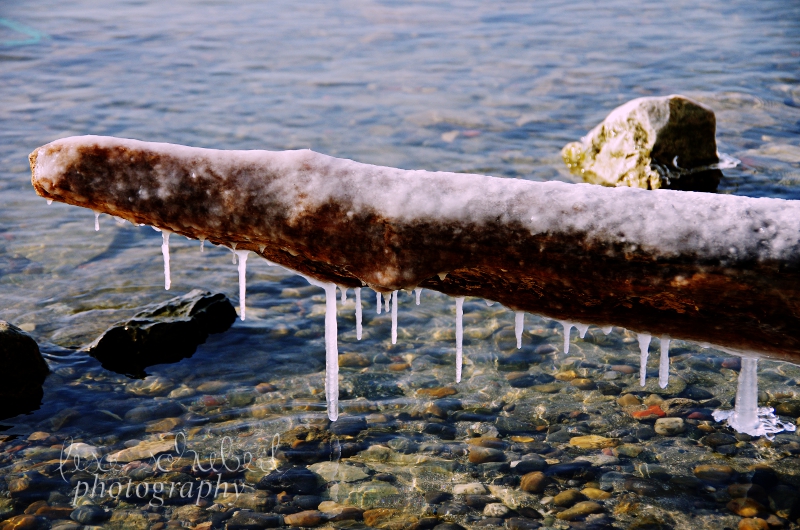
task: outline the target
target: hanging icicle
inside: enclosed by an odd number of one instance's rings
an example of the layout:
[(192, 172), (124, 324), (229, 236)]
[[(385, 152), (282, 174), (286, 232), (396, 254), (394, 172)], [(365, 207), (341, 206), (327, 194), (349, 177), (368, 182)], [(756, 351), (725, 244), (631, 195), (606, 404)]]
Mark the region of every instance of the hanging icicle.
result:
[(463, 307), (464, 297), (455, 297), (456, 305), (456, 378), (456, 382), (460, 382), (462, 373), (463, 353), (462, 347), (463, 339)]
[(170, 264), (169, 244), (169, 240), (170, 232), (166, 230), (162, 230), (162, 243), (161, 248), (163, 257), (164, 267), (164, 280), (165, 290), (169, 290), (171, 285)]
[(418, 287), (414, 289), (416, 305), (420, 305), (420, 297), (422, 290), (423, 289)]
[(742, 357), (734, 409), (730, 410), (715, 410), (712, 414), (714, 419), (719, 422), (726, 421), (729, 426), (736, 431), (753, 436), (764, 436), (771, 441), (775, 434), (783, 431), (792, 432), (796, 430), (796, 426), (792, 423), (779, 421), (772, 407), (758, 407), (757, 359), (750, 357)]
[(98, 212), (94, 212), (95, 223), (94, 224), (94, 229), (95, 231), (99, 231), (100, 230), (99, 223), (99, 217), (100, 213)]
[(249, 251), (237, 251), (235, 252), (238, 257), (239, 293), (240, 319), (244, 322), (246, 308), (245, 304), (246, 292), (246, 263)]
[(515, 332), (517, 347), (517, 349), (520, 349), (522, 345), (522, 337), (524, 322), (524, 312), (518, 311), (515, 314)]
[(338, 360), (337, 300), (336, 291), (337, 285), (331, 282), (322, 282), (301, 274), (310, 284), (323, 288), (325, 292), (326, 308), (325, 325), (326, 366), (325, 389), (328, 416), (331, 421), (336, 421), (338, 417), (338, 397), (339, 393), (338, 386), (338, 375), (339, 369)]
[(205, 239), (204, 237), (201, 237), (200, 240), (201, 243), (200, 248), (201, 253), (204, 253), (204, 249)]
[(380, 292), (376, 292), (377, 304), (377, 314), (380, 315), (382, 310), (382, 305), (381, 294)]
[(357, 340), (362, 340), (362, 318), (361, 295), (361, 288), (356, 286), (355, 290), (356, 322), (356, 326)]
[(396, 290), (391, 293), (391, 317), (392, 321), (391, 334), (391, 340), (392, 344), (396, 344), (397, 340), (397, 306), (398, 294)]
[(579, 332), (579, 336), (582, 340), (585, 336), (589, 328), (589, 324), (575, 323), (574, 325), (578, 331)]
[(390, 310), (390, 304), (391, 294), (388, 296), (384, 296), (385, 310), (388, 313)]
[(669, 380), (669, 370), (670, 366), (669, 357), (669, 349), (670, 339), (666, 336), (662, 336), (660, 340), (661, 352), (659, 370), (659, 386), (662, 388), (666, 388)]
[(640, 351), (640, 384), (643, 388), (646, 383), (646, 377), (647, 363), (649, 351), (649, 347), (651, 340), (651, 334), (639, 333), (637, 335)]
[(347, 287), (338, 286), (341, 292), (341, 303), (344, 304), (347, 300)]
[(563, 327), (564, 335), (564, 350), (565, 354), (569, 354), (570, 340), (570, 335), (571, 329), (574, 324), (568, 321), (559, 321)]

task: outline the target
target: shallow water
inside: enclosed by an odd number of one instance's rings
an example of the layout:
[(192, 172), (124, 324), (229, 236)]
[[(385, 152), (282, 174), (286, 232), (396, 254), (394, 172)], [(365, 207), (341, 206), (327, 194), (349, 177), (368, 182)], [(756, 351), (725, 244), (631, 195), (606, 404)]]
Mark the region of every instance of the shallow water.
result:
[[(193, 357), (176, 364), (153, 366), (144, 384), (103, 370), (95, 360), (58, 349), (84, 346), (114, 322), (132, 316), (141, 306), (198, 288), (224, 292), (238, 302), (237, 271), (229, 251), (173, 236), (170, 242), (172, 287), (165, 293), (159, 234), (147, 227), (120, 226), (104, 214), (95, 233), (92, 212), (39, 199), (30, 187), (27, 154), (39, 145), (70, 134), (100, 134), (227, 149), (312, 149), (331, 155), (397, 167), (471, 172), (526, 179), (575, 181), (560, 161), (560, 147), (584, 134), (616, 106), (636, 96), (682, 93), (702, 101), (717, 112), (719, 150), (742, 160), (740, 167), (725, 171), (721, 193), (800, 199), (800, 4), (763, 1), (756, 12), (745, 2), (715, 2), (700, 8), (689, 2), (642, 6), (625, 3), (440, 3), (435, 6), (395, 2), (248, 4), (118, 2), (99, 5), (82, 1), (0, 5), (0, 52), (0, 317), (26, 329), (49, 351), (54, 374), (46, 381), (44, 405), (33, 414), (2, 421), (16, 438), (3, 445), (5, 491), (14, 476), (54, 456), (39, 449), (77, 438), (110, 453), (166, 430), (187, 432), (187, 446), (208, 458), (226, 435), (237, 441), (238, 450), (270, 457), (273, 437), (304, 425), (327, 427), (324, 397), (324, 291), (252, 256), (248, 263), (247, 320), (208, 340)], [(616, 397), (637, 389), (639, 352), (637, 338), (617, 327), (608, 337), (592, 327), (584, 341), (573, 332), (570, 355), (564, 354), (561, 325), (528, 315), (520, 358), (516, 358), (513, 312), (468, 298), (464, 305), (464, 380), (457, 386), (459, 405), (439, 419), (417, 390), (455, 385), (455, 301), (425, 290), (419, 307), (410, 293), (400, 293), (398, 341), (392, 346), (390, 314), (375, 315), (373, 293), (364, 290), (364, 341), (356, 341), (352, 291), (339, 316), (339, 352), (364, 355), (371, 366), (342, 367), (341, 415), (367, 417), (369, 428), (314, 458), (351, 460), (372, 477), (351, 483), (331, 479), (314, 494), (362, 506), (399, 508), (395, 523), (409, 527), (407, 518), (436, 513), (471, 528), (490, 518), (474, 507), (453, 516), (425, 500), (424, 493), (447, 484), (479, 482), (516, 488), (519, 477), (508, 466), (468, 463), (464, 439), (476, 434), (494, 434), (499, 417), (531, 422), (521, 436), (549, 442), (548, 460), (566, 462), (585, 455), (596, 460), (592, 478), (560, 478), (535, 500), (541, 512), (556, 514), (553, 505), (540, 503), (559, 491), (592, 483), (614, 493), (601, 513), (580, 524), (627, 526), (655, 518), (664, 527), (736, 527), (740, 518), (730, 511), (727, 484), (691, 480), (698, 461), (734, 466), (739, 475), (729, 481), (769, 485), (764, 509), (787, 520), (800, 515), (781, 511), (782, 488), (800, 485), (798, 436), (784, 433), (773, 442), (742, 439), (722, 453), (699, 441), (709, 430), (729, 431), (711, 419), (695, 419), (681, 435), (648, 437)], [(735, 392), (738, 365), (724, 354), (673, 340), (671, 355), (673, 376), (710, 394), (697, 408), (727, 407)], [(787, 421), (800, 416), (800, 370), (791, 365), (760, 362), (761, 405), (786, 403)], [(571, 435), (592, 433), (644, 448), (644, 455), (632, 458), (572, 447), (559, 425)], [(175, 426), (145, 429), (159, 418), (125, 419), (130, 409), (178, 402), (182, 408)], [(359, 442), (357, 449), (391, 446), (391, 456), (343, 456), (341, 445)], [(503, 432), (499, 444), (509, 461), (531, 451)], [(151, 510), (153, 525), (190, 516), (172, 507)], [(572, 370), (596, 384), (584, 390), (552, 376)], [(401, 447), (413, 442), (425, 465), (410, 466)], [(762, 481), (755, 463), (764, 462), (779, 478)], [(650, 382), (658, 378), (656, 340), (650, 354)], [(13, 498), (13, 510), (22, 510), (38, 496)], [(107, 501), (115, 510), (148, 508), (147, 502), (120, 505)], [(22, 444), (36, 430), (56, 436)], [(277, 390), (259, 394), (258, 383), (271, 383)], [(383, 472), (395, 478), (394, 484), (373, 479)], [(67, 482), (44, 491), (72, 492)], [(376, 490), (376, 500), (353, 487)], [(659, 393), (652, 384), (638, 398)], [(246, 480), (243, 470), (229, 480)], [(641, 465), (665, 467), (656, 473)]]

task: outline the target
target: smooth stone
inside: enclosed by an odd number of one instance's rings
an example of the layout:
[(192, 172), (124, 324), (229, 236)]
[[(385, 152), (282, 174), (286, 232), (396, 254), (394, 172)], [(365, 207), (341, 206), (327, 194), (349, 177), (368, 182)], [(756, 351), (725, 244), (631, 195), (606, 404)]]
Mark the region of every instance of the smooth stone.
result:
[(427, 504), (435, 505), (440, 504), (452, 500), (453, 494), (447, 492), (437, 491), (430, 491), (425, 493), (424, 497)]
[(577, 388), (581, 390), (592, 390), (598, 387), (597, 386), (596, 383), (590, 379), (586, 378), (577, 378), (570, 381), (570, 385)]
[(226, 530), (248, 530), (264, 528), (277, 528), (283, 526), (283, 516), (279, 515), (268, 514), (244, 511), (236, 511), (230, 519), (228, 519), (225, 525)]
[(256, 486), (259, 489), (271, 491), (278, 493), (283, 491), (294, 494), (310, 494), (316, 491), (318, 484), (318, 476), (308, 469), (304, 467), (293, 467), (286, 469), (277, 469), (266, 475), (261, 478)]
[(179, 426), (182, 422), (181, 418), (177, 417), (175, 418), (166, 418), (151, 423), (145, 428), (146, 432), (151, 433), (160, 433), (169, 432)]
[(631, 458), (636, 458), (640, 455), (645, 448), (641, 446), (636, 444), (623, 444), (614, 448), (613, 451), (614, 456), (620, 457), (621, 456)]
[(341, 416), (336, 422), (332, 422), (329, 428), (330, 432), (338, 436), (356, 436), (358, 433), (367, 428), (367, 423), (365, 418), (352, 416)]
[(159, 396), (168, 393), (175, 387), (175, 383), (169, 379), (158, 376), (149, 376), (145, 378), (128, 384), (124, 387), (126, 392), (139, 396)]
[(164, 453), (176, 450), (176, 445), (174, 440), (160, 440), (156, 441), (144, 441), (132, 447), (121, 450), (107, 456), (108, 462), (122, 463), (126, 463), (138, 460), (147, 460)]
[(452, 491), (454, 495), (484, 495), (489, 492), (483, 484), (478, 482), (473, 482), (475, 483), (459, 484), (454, 485)]
[(669, 188), (698, 191), (715, 191), (722, 174), (718, 169), (706, 169), (710, 165), (719, 162), (715, 139), (716, 121), (713, 110), (681, 94), (661, 97), (646, 97), (634, 99), (615, 109), (579, 142), (573, 142), (562, 148), (562, 156), (569, 170), (589, 183), (610, 186), (628, 186), (649, 189)]
[(390, 519), (398, 513), (398, 510), (386, 508), (378, 508), (374, 509), (363, 511), (363, 519), (365, 524), (370, 527), (377, 527), (380, 523)]
[(352, 379), (353, 388), (352, 392), (355, 397), (363, 397), (369, 400), (381, 400), (403, 395), (404, 393), (398, 382), (398, 376), (390, 374), (374, 373), (369, 374), (358, 374)]
[(501, 501), (505, 505), (513, 510), (519, 510), (520, 508), (535, 507), (538, 505), (538, 498), (526, 492), (495, 485), (490, 485), (489, 488), (491, 494)]
[(556, 517), (561, 520), (572, 521), (585, 516), (593, 514), (601, 513), (604, 511), (603, 506), (593, 501), (582, 501), (567, 509), (557, 514)]
[(284, 515), (284, 520), (285, 524), (291, 527), (314, 527), (318, 526), (327, 520), (324, 514), (316, 510), (308, 510), (293, 514)]
[(669, 418), (660, 418), (656, 420), (654, 427), (656, 433), (663, 436), (673, 436), (685, 432), (685, 424), (683, 418), (674, 417)]
[(727, 508), (738, 515), (744, 517), (754, 517), (767, 511), (762, 504), (751, 498), (735, 498), (727, 503)]
[(466, 530), (466, 528), (457, 523), (451, 522), (446, 522), (437, 525), (431, 530)]
[(372, 360), (367, 356), (359, 353), (349, 352), (338, 355), (339, 367), (347, 367), (360, 368), (367, 367), (372, 365)]
[(150, 526), (149, 520), (145, 512), (138, 510), (116, 510), (112, 512), (110, 519), (106, 524), (106, 528), (117, 530), (148, 530)]
[(541, 528), (541, 524), (537, 521), (530, 519), (519, 517), (513, 517), (505, 520), (507, 530), (535, 530)]
[(606, 500), (611, 498), (612, 494), (603, 490), (597, 488), (591, 487), (587, 487), (580, 491), (587, 498), (593, 500)]
[(340, 462), (327, 461), (309, 465), (308, 469), (312, 472), (318, 475), (326, 482), (332, 482), (336, 481), (345, 482), (354, 482), (368, 478), (370, 476), (362, 470), (362, 468), (350, 465)]
[(570, 445), (583, 449), (601, 449), (611, 447), (617, 444), (617, 440), (597, 435), (588, 435), (573, 437), (568, 441)]
[(4, 522), (0, 523), (2, 530), (42, 530), (49, 527), (47, 519), (43, 517), (27, 514), (29, 515), (18, 515), (10, 518)]
[(550, 484), (550, 480), (542, 471), (536, 471), (526, 474), (521, 477), (520, 487), (523, 491), (531, 493), (542, 493), (546, 487)]
[(728, 445), (737, 443), (737, 439), (735, 437), (725, 433), (714, 432), (707, 435), (701, 439), (701, 443), (708, 446), (716, 448), (716, 447), (724, 445)]
[(355, 488), (348, 493), (347, 500), (347, 504), (359, 507), (365, 509), (373, 508), (386, 503), (388, 498), (400, 495), (400, 490), (389, 483), (378, 481), (372, 481), (370, 482), (358, 483)]
[(69, 516), (72, 520), (85, 525), (98, 523), (108, 519), (111, 515), (111, 513), (105, 511), (102, 507), (95, 505), (82, 505), (74, 509)]
[[(759, 518), (753, 517), (755, 518), (745, 518), (739, 521), (738, 530), (769, 530), (770, 525), (765, 519)], [(775, 525), (779, 528), (784, 525)]]
[(732, 467), (725, 465), (699, 465), (694, 468), (693, 472), (696, 477), (707, 482), (718, 483), (724, 483), (730, 481), (736, 476), (736, 472)]
[(559, 493), (554, 497), (553, 502), (556, 506), (563, 507), (570, 507), (578, 502), (586, 500), (586, 498), (582, 493), (577, 490), (573, 489), (569, 489)]
[(508, 515), (510, 511), (508, 507), (501, 503), (490, 503), (485, 506), (483, 510), (483, 514), (488, 517), (502, 518)]
[(629, 393), (621, 396), (617, 399), (617, 403), (622, 407), (637, 406), (641, 405), (641, 401), (634, 395)]
[(126, 422), (135, 424), (146, 423), (167, 417), (177, 417), (181, 416), (185, 413), (185, 409), (178, 403), (171, 401), (164, 401), (152, 405), (136, 407), (129, 410), (124, 416)]
[(357, 520), (362, 518), (364, 511), (358, 508), (344, 505), (331, 501), (322, 501), (317, 508), (317, 509), (326, 515), (330, 521), (336, 521)]
[(505, 453), (501, 450), (477, 446), (471, 446), (469, 449), (469, 462), (476, 464), (479, 464), (489, 462), (504, 462), (506, 458)]

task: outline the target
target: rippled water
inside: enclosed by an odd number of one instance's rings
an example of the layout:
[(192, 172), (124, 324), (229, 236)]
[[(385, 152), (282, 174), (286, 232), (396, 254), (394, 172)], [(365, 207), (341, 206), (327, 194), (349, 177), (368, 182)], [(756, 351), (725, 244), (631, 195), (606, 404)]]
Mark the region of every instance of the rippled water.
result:
[[(98, 134), (226, 149), (311, 149), (336, 156), (389, 166), (470, 172), (536, 180), (574, 180), (559, 158), (561, 146), (582, 136), (616, 106), (637, 96), (681, 93), (698, 99), (716, 111), (718, 149), (743, 161), (739, 168), (726, 170), (720, 193), (799, 199), (800, 187), (800, 3), (768, 0), (754, 5), (740, 1), (641, 5), (630, 2), (443, 3), (373, 2), (244, 3), (235, 7), (221, 2), (30, 2), (0, 5), (0, 283), (0, 317), (26, 329), (51, 352), (54, 374), (46, 381), (44, 405), (38, 412), (2, 422), (24, 440), (33, 430), (59, 433), (109, 448), (147, 436), (136, 422), (125, 421), (126, 411), (162, 400), (177, 401), (188, 411), (181, 427), (207, 426), (196, 432), (210, 448), (226, 433), (248, 440), (251, 450), (268, 448), (272, 435), (298, 425), (324, 423), (322, 290), (253, 257), (248, 262), (248, 320), (209, 340), (191, 359), (148, 370), (163, 385), (155, 390), (101, 369), (94, 360), (57, 349), (85, 346), (112, 323), (133, 315), (140, 306), (197, 288), (224, 292), (237, 301), (237, 270), (227, 249), (209, 248), (201, 255), (197, 243), (172, 238), (172, 291), (164, 293), (159, 234), (146, 227), (118, 226), (109, 216), (100, 216), (101, 231), (95, 233), (92, 212), (59, 204), (49, 206), (32, 191), (26, 155), (36, 147), (65, 135)], [(376, 316), (371, 291), (365, 290), (365, 341), (355, 341), (352, 301), (340, 311), (340, 352), (387, 357), (388, 364), (374, 363), (366, 372), (398, 383), (402, 393), (377, 400), (354, 388), (362, 368), (343, 368), (343, 412), (411, 414), (409, 430), (416, 432), (417, 389), (453, 384), (453, 300), (425, 291), (421, 307), (401, 292), (399, 344), (389, 344), (389, 316)], [(621, 414), (610, 397), (572, 389), (544, 394), (511, 386), (498, 360), (513, 353), (513, 313), (469, 298), (465, 306), (465, 377), (457, 397), (480, 412), (454, 424), (461, 440), (470, 422), (491, 424), (506, 405), (508, 414), (562, 421), (536, 410), (542, 406), (569, 416), (570, 407), (588, 407), (590, 416)], [(522, 365), (534, 375), (575, 369), (599, 381), (615, 365), (638, 366), (638, 347), (633, 336), (618, 328), (606, 339), (595, 329), (564, 356), (560, 326), (529, 316)], [(725, 356), (678, 342), (673, 353), (673, 369), (690, 384), (708, 388), (723, 401), (733, 398), (736, 373), (721, 365)], [(701, 489), (679, 502), (667, 494), (658, 506), (680, 528), (687, 506), (694, 506), (710, 529), (738, 523), (712, 491)], [(796, 400), (800, 376), (794, 366), (762, 362), (762, 401)], [(410, 514), (424, 505), (418, 490), (457, 478), (400, 477), (408, 502), (392, 502)], [(685, 473), (702, 454), (679, 443), (658, 448), (673, 474)], [(735, 466), (747, 466), (747, 459), (797, 459), (794, 445), (782, 452), (756, 445), (741, 450)], [(253, 387), (264, 382), (278, 386), (277, 393), (258, 394)], [(622, 527), (639, 516), (614, 508)], [(548, 345), (560, 352), (540, 360), (535, 348)], [(458, 470), (458, 481), (475, 481), (468, 470)], [(636, 377), (622, 373), (623, 389)], [(623, 462), (620, 473), (639, 473)], [(5, 462), (24, 462), (22, 457), (9, 455)], [(608, 433), (595, 425), (587, 431)]]

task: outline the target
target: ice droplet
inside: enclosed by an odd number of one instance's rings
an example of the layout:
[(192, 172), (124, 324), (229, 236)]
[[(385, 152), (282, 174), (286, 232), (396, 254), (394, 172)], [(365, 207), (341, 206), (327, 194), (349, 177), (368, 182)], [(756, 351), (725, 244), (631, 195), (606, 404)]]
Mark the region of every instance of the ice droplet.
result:
[(652, 335), (644, 333), (638, 333), (637, 335), (640, 351), (640, 384), (643, 388), (646, 383), (646, 378), (647, 362), (649, 351), (649, 347)]
[(398, 295), (396, 290), (391, 293), (391, 317), (392, 321), (391, 336), (391, 340), (392, 344), (396, 344), (397, 340), (397, 303)]
[(99, 231), (100, 227), (99, 226), (99, 217), (100, 213), (98, 212), (94, 212), (94, 216), (95, 220), (94, 225), (94, 229), (95, 231)]
[(164, 280), (165, 290), (169, 290), (171, 285), (170, 268), (169, 241), (170, 232), (166, 230), (162, 230), (162, 243), (161, 248), (163, 257), (164, 265)]
[(516, 337), (517, 349), (520, 349), (522, 345), (522, 337), (524, 321), (524, 312), (517, 311), (515, 314), (515, 333)]
[(382, 309), (382, 305), (381, 294), (380, 292), (376, 292), (377, 304), (377, 314), (381, 315)]
[(416, 305), (420, 305), (420, 297), (422, 290), (423, 289), (418, 287), (414, 289)]
[(463, 352), (462, 348), (463, 338), (463, 307), (464, 297), (455, 297), (456, 305), (456, 382), (460, 382), (462, 374)]
[(568, 321), (559, 321), (563, 327), (564, 335), (564, 350), (565, 354), (569, 354), (570, 340), (570, 333), (572, 328), (574, 324)]
[(246, 263), (249, 251), (235, 251), (239, 259), (238, 267), (239, 281), (239, 296), (240, 318), (243, 322), (245, 319), (246, 275)]
[(356, 326), (357, 340), (361, 340), (362, 336), (362, 318), (361, 295), (361, 287), (355, 288), (355, 292), (356, 320)]
[(666, 336), (662, 336), (660, 340), (661, 352), (659, 370), (659, 385), (662, 389), (667, 387), (669, 379), (669, 370), (670, 366), (669, 359), (669, 349), (670, 339)]
[(47, 199), (47, 205), (51, 205), (53, 203), (53, 199)]

